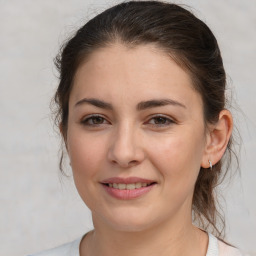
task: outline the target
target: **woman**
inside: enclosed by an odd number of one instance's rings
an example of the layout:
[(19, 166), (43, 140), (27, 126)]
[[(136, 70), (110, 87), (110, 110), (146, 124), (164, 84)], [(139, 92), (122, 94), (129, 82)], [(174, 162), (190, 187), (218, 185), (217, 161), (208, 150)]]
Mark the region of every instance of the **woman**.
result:
[(91, 211), (95, 229), (73, 242), (45, 252), (38, 255), (79, 255), (83, 256), (114, 255), (180, 255), (221, 255), (241, 255), (238, 250), (221, 241), (224, 222), (217, 210), (215, 188), (226, 173), (223, 167), (223, 157), (231, 155), (231, 142), (233, 122), (231, 113), (225, 107), (225, 94), (226, 78), (220, 51), (215, 37), (205, 24), (188, 11), (177, 5), (154, 1), (132, 1), (114, 6), (89, 21), (67, 42), (57, 60), (57, 66), (60, 72), (60, 82), (55, 97), (58, 108), (57, 120), (69, 156), (75, 183), (80, 196)]

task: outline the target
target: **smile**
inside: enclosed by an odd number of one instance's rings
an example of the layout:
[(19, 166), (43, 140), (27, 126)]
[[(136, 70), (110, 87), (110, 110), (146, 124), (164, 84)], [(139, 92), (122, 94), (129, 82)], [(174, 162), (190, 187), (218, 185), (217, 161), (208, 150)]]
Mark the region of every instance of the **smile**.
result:
[(103, 187), (107, 193), (110, 196), (120, 200), (126, 200), (135, 199), (147, 194), (154, 188), (157, 183), (156, 181), (135, 177), (122, 178), (120, 177), (114, 177), (102, 181), (101, 183)]
[(123, 184), (125, 183), (109, 183), (104, 185), (107, 185), (109, 187), (121, 190), (130, 190), (139, 189), (143, 187), (146, 187), (152, 185), (152, 183), (140, 182), (136, 182), (138, 183)]

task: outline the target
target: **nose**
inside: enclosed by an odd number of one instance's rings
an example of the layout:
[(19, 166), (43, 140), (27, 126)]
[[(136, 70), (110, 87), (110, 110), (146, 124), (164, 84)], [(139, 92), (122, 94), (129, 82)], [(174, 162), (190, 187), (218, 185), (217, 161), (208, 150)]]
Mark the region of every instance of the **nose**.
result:
[(132, 166), (137, 165), (143, 161), (145, 157), (145, 154), (143, 148), (142, 138), (135, 129), (130, 126), (132, 125), (123, 125), (123, 126), (116, 130), (112, 138), (112, 142), (108, 152), (108, 158), (110, 162), (123, 168), (128, 168)]

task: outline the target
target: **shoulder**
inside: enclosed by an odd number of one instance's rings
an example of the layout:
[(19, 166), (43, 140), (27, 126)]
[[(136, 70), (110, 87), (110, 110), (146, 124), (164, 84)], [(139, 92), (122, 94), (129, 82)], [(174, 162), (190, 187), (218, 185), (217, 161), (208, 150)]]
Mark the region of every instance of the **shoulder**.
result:
[(44, 251), (36, 254), (30, 255), (28, 256), (79, 256), (79, 247), (82, 237), (73, 241), (62, 245), (55, 248)]
[(243, 256), (243, 255), (240, 250), (227, 244), (219, 240), (214, 236), (212, 234), (208, 233), (209, 239), (207, 254), (206, 256)]
[(226, 244), (223, 242), (218, 240), (219, 252), (219, 256), (243, 256), (242, 252), (236, 248)]

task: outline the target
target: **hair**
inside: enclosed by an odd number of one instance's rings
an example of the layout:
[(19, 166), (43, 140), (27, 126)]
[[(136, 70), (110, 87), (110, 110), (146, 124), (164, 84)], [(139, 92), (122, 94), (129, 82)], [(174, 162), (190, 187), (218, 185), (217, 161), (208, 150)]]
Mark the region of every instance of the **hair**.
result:
[[(220, 51), (216, 39), (208, 26), (189, 11), (178, 5), (157, 1), (129, 1), (117, 5), (104, 11), (89, 21), (77, 31), (75, 35), (64, 44), (55, 60), (55, 63), (60, 75), (60, 81), (54, 99), (57, 107), (56, 118), (57, 125), (61, 128), (64, 141), (66, 140), (68, 125), (68, 110), (69, 98), (73, 83), (74, 77), (79, 66), (94, 52), (101, 48), (107, 47), (119, 42), (128, 47), (134, 47), (147, 44), (152, 44), (165, 52), (182, 68), (190, 75), (195, 90), (201, 95), (203, 103), (203, 110), (205, 125), (218, 121), (220, 111), (226, 108), (225, 104), (226, 76)], [(214, 233), (218, 238), (223, 238), (225, 227), (225, 218), (218, 210), (218, 202), (215, 189), (222, 181), (226, 174), (231, 162), (232, 142), (232, 137), (228, 143), (225, 155), (226, 166), (223, 166), (223, 158), (213, 166), (213, 171), (201, 167), (195, 186), (192, 205), (193, 221), (201, 228)], [(62, 170), (63, 151), (60, 161), (60, 169)]]

